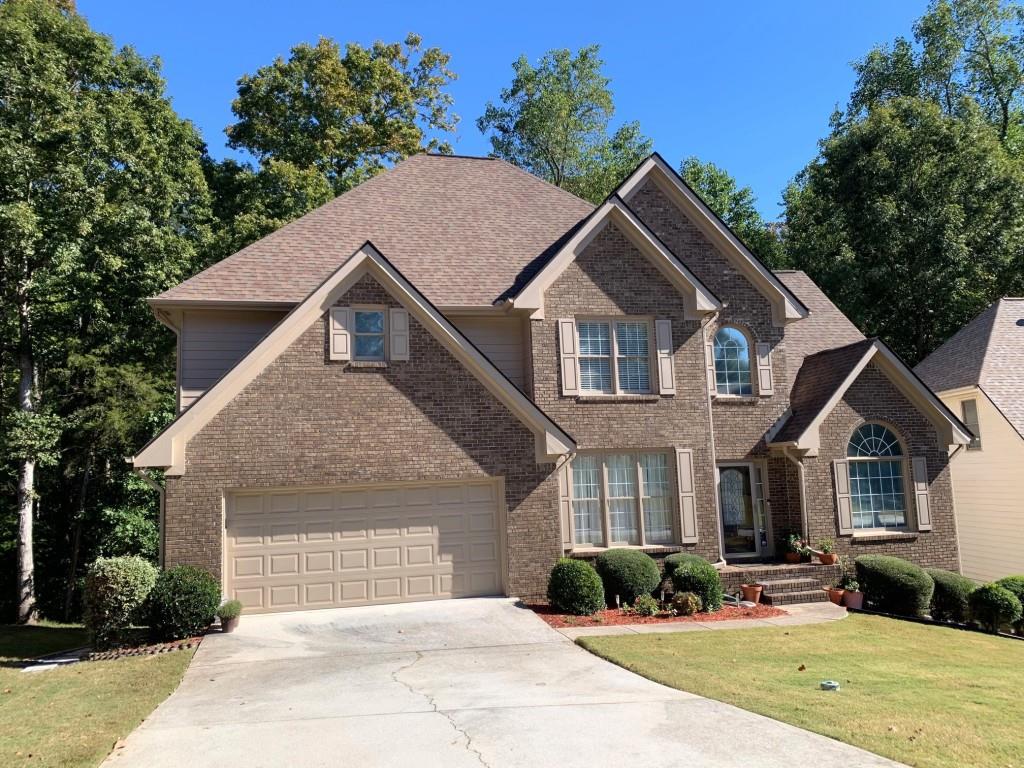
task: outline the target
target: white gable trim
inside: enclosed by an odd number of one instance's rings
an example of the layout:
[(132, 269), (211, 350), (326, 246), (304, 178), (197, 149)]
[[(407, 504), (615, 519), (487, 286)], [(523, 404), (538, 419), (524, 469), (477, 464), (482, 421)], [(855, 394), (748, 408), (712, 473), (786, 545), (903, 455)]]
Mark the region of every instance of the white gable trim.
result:
[(661, 156), (655, 153), (640, 165), (618, 188), (617, 193), (627, 204), (647, 179), (651, 179), (728, 259), (772, 302), (774, 323), (779, 326), (808, 316), (809, 310), (739, 239), (728, 227), (683, 181)]
[(365, 274), (369, 274), (380, 283), (450, 352), (477, 377), (490, 392), (535, 433), (538, 462), (545, 462), (575, 450), (576, 446), (572, 438), (521, 392), (474, 346), (399, 272), (368, 241), (289, 314), (231, 370), (132, 459), (135, 467), (164, 467), (170, 476), (184, 473), (185, 445), (222, 409), (336, 303), (341, 296)]
[(569, 240), (527, 284), (512, 301), (514, 308), (528, 310), (533, 319), (544, 319), (544, 294), (557, 278), (584, 250), (609, 223), (613, 223), (659, 270), (687, 299), (685, 310), (687, 316), (696, 319), (701, 315), (722, 308), (718, 298), (692, 274), (640, 220), (622, 200), (612, 197), (596, 210)]
[(820, 449), (820, 426), (870, 362), (874, 362), (890, 380), (929, 420), (936, 428), (944, 445), (967, 445), (971, 438), (967, 430), (943, 402), (880, 340), (876, 339), (866, 350), (862, 357), (852, 369), (809, 425), (795, 440), (784, 443), (768, 443), (774, 447), (794, 447), (808, 456), (817, 456)]

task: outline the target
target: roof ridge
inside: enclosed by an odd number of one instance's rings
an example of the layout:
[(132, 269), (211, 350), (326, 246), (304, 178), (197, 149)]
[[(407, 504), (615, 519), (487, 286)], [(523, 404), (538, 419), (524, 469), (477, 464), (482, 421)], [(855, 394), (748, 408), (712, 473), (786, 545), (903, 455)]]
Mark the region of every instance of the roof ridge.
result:
[(500, 157), (489, 157), (485, 159), (493, 160), (507, 166), (520, 174), (528, 176), (532, 180), (552, 188), (562, 194), (572, 198), (576, 201), (581, 202), (596, 209), (598, 206), (539, 176), (528, 171), (523, 168)]

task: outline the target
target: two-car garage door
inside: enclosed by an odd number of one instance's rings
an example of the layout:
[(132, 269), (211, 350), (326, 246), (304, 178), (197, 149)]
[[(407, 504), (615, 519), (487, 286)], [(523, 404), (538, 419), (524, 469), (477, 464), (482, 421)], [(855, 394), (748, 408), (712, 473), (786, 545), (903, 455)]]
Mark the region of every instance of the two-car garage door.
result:
[(242, 602), (248, 613), (321, 608), (499, 594), (503, 591), (499, 485), (493, 481), (476, 482), (232, 492), (227, 498), (226, 523), (226, 593)]

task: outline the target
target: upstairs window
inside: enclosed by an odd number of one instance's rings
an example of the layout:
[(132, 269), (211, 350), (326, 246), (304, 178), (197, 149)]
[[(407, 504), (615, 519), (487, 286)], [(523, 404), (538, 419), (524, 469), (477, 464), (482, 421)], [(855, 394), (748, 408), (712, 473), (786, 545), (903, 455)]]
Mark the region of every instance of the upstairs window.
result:
[(381, 309), (354, 309), (354, 359), (362, 361), (385, 361), (385, 311)]
[(858, 529), (902, 529), (907, 527), (907, 520), (905, 496), (903, 450), (898, 438), (891, 430), (880, 424), (865, 424), (858, 428), (849, 439), (847, 455), (848, 459), (853, 528)]
[(969, 399), (961, 402), (961, 407), (962, 419), (964, 423), (973, 435), (971, 442), (967, 446), (967, 450), (979, 450), (982, 448), (977, 403), (976, 399)]
[(651, 392), (650, 365), (651, 348), (650, 341), (650, 324), (644, 320), (620, 320), (616, 321), (586, 320), (577, 322), (577, 333), (579, 341), (580, 392), (595, 394), (645, 394)]
[(736, 328), (727, 326), (720, 329), (716, 334), (714, 340), (714, 363), (716, 392), (720, 395), (749, 396), (753, 394), (750, 358), (750, 346), (745, 334)]

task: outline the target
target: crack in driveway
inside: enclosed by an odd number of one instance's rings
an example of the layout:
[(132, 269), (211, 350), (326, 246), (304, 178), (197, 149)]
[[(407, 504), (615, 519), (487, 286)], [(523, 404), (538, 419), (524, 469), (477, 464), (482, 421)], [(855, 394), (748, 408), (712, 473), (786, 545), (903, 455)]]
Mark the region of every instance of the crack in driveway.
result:
[(484, 758), (482, 753), (474, 746), (472, 737), (465, 729), (458, 725), (454, 718), (450, 713), (439, 708), (434, 697), (428, 693), (419, 690), (409, 683), (399, 678), (399, 674), (410, 669), (425, 657), (422, 651), (415, 651), (416, 659), (405, 665), (397, 668), (391, 673), (391, 677), (394, 682), (406, 688), (410, 693), (423, 697), (432, 711), (444, 717), (455, 731), (465, 739), (465, 749), (476, 757), (479, 763), (486, 768), (492, 768)]

